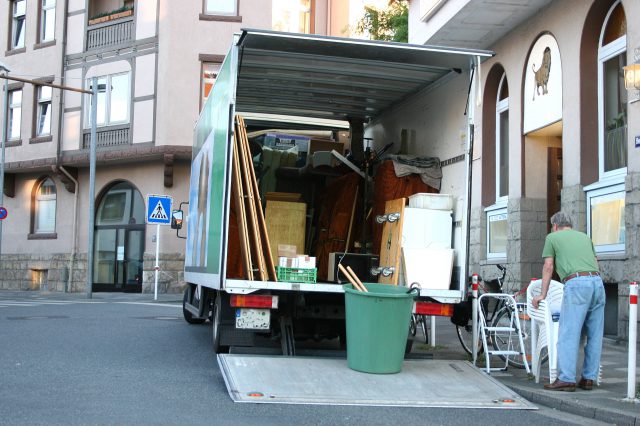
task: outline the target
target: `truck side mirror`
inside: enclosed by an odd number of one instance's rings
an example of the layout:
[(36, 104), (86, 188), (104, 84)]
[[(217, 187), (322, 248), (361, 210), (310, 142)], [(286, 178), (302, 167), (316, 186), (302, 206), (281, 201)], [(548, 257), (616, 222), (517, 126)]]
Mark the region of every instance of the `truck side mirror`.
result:
[(183, 211), (181, 210), (173, 210), (171, 216), (171, 228), (174, 229), (178, 230), (182, 228), (183, 218)]

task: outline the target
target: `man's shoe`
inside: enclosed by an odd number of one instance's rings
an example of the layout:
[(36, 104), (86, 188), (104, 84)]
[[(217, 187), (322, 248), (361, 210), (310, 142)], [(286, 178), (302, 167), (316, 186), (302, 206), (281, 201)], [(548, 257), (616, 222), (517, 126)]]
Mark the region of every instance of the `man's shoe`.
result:
[(575, 383), (570, 383), (561, 381), (557, 378), (553, 383), (544, 385), (544, 389), (549, 390), (555, 391), (559, 391), (574, 392), (576, 388), (576, 387)]
[(584, 390), (588, 390), (589, 391), (593, 389), (593, 380), (581, 378), (581, 379), (578, 384), (579, 387)]

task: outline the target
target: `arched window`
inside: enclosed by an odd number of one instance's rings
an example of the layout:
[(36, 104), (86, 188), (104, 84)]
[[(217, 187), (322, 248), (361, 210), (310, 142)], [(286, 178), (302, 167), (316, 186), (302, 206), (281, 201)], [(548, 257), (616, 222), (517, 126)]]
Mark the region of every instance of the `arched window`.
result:
[(627, 126), (627, 93), (624, 85), (623, 68), (626, 64), (627, 37), (625, 13), (620, 0), (613, 4), (606, 17), (600, 33), (598, 49), (598, 157), (599, 181), (585, 188), (587, 203), (587, 231), (593, 242), (597, 253), (623, 253), (625, 249), (625, 178), (627, 171), (627, 145), (628, 141)]
[(506, 74), (503, 74), (500, 80), (496, 105), (496, 201), (500, 200), (504, 200), (508, 197), (509, 183), (509, 111), (509, 92)]
[(56, 186), (54, 182), (51, 178), (48, 177), (40, 181), (35, 192), (34, 203), (34, 210), (33, 233), (38, 234), (49, 234), (55, 232), (56, 210)]
[(624, 85), (623, 68), (626, 64), (626, 50), (627, 42), (625, 13), (619, 0), (611, 9), (601, 31), (600, 43), (598, 52), (599, 72), (599, 167), (600, 179), (617, 175), (625, 175), (627, 164), (627, 93)]

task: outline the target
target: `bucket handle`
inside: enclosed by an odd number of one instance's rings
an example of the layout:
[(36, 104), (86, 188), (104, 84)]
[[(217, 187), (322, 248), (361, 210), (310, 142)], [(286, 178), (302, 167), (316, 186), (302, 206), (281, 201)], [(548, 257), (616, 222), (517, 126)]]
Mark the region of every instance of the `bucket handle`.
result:
[(413, 282), (409, 287), (407, 294), (411, 294), (415, 297), (419, 296), (420, 292), (421, 286), (418, 282)]

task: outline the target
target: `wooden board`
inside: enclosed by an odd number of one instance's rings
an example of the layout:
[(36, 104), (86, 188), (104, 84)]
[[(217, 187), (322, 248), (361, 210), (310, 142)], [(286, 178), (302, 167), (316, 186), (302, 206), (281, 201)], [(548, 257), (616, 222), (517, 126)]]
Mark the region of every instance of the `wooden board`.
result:
[(249, 280), (253, 280), (253, 274), (250, 251), (250, 246), (246, 218), (244, 199), (244, 195), (242, 187), (239, 157), (237, 149), (237, 143), (234, 135), (233, 158), (232, 191), (232, 197), (234, 201), (239, 231), (240, 244), (244, 270), (244, 276)]
[(306, 227), (306, 204), (302, 203), (292, 202), (274, 201), (268, 200), (266, 207), (266, 227), (271, 246), (271, 254), (274, 259), (277, 259), (277, 248), (279, 244), (296, 245), (299, 254), (304, 254), (305, 229)]
[(400, 199), (390, 200), (385, 203), (385, 214), (396, 213), (400, 213), (400, 218), (394, 222), (385, 221), (382, 225), (382, 238), (380, 248), (380, 267), (394, 267), (396, 272), (386, 277), (380, 274), (378, 282), (388, 284), (398, 285), (398, 278), (400, 274), (401, 246), (403, 218), (406, 201), (405, 197)]

